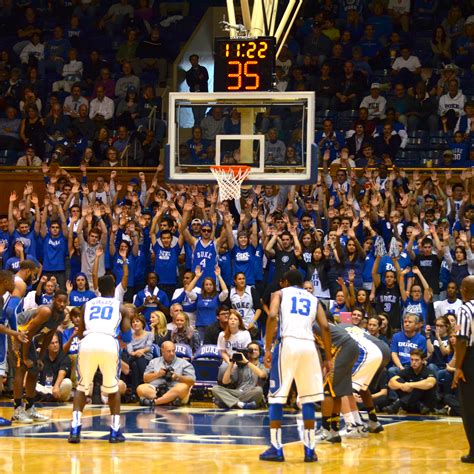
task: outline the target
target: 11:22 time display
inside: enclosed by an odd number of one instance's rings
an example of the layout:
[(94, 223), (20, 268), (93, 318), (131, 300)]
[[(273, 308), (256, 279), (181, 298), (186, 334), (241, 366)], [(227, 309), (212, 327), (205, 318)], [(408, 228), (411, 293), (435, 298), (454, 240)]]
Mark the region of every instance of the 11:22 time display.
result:
[(219, 92), (225, 91), (232, 92), (259, 91), (266, 91), (271, 90), (274, 67), (274, 55), (275, 45), (274, 38), (270, 37), (261, 37), (253, 39), (240, 39), (216, 38), (215, 49), (215, 60), (214, 91)]

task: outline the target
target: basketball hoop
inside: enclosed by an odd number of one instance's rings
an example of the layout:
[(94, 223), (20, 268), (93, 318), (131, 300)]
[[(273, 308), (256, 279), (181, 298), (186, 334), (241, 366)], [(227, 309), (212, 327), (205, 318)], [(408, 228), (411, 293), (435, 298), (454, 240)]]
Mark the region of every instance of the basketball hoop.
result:
[(239, 199), (241, 195), (241, 186), (243, 182), (247, 177), (251, 170), (251, 166), (241, 165), (232, 165), (220, 166), (215, 165), (210, 167), (219, 187), (219, 200), (222, 201), (233, 199)]

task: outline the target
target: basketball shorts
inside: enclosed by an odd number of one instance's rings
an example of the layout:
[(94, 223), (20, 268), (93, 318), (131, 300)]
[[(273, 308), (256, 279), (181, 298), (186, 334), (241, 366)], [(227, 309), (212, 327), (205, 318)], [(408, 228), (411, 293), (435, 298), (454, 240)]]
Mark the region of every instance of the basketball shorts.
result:
[(6, 373), (8, 369), (7, 357), (8, 347), (8, 338), (6, 334), (0, 334), (0, 376), (4, 376)]
[(77, 389), (82, 392), (88, 393), (97, 369), (100, 369), (103, 377), (101, 391), (106, 394), (112, 394), (117, 392), (119, 387), (119, 380), (121, 363), (119, 355), (119, 344), (116, 338), (99, 333), (90, 333), (81, 340), (79, 346), (77, 364), (77, 378), (78, 382)]
[[(33, 366), (26, 370), (31, 373), (39, 372), (38, 362), (39, 358), (39, 354), (37, 348), (35, 344), (35, 339), (33, 339), (30, 344), (28, 350), (27, 354), (27, 358), (33, 362)], [(19, 368), (25, 366), (23, 358), (23, 343), (17, 343), (14, 348), (14, 352), (16, 360), (16, 367)]]
[(354, 391), (360, 391), (358, 390), (366, 391), (372, 380), (379, 369), (383, 362), (383, 356), (381, 351), (374, 343), (367, 339), (361, 339), (359, 343), (359, 356), (352, 370), (352, 386)]
[(358, 359), (359, 353), (359, 347), (357, 343), (351, 339), (345, 342), (336, 352), (333, 357), (334, 365), (334, 369), (331, 374), (329, 374), (325, 380), (324, 390), (326, 396), (337, 397), (349, 396), (353, 394), (352, 381), (352, 368)]
[(324, 397), (323, 388), (322, 372), (318, 353), (315, 344), (313, 340), (306, 340), (289, 337), (285, 337), (276, 346), (273, 352), (272, 359), (272, 364), (270, 374), (270, 386), (268, 400), (269, 404), (285, 404), (293, 381), (294, 379), (297, 389), (299, 398), (301, 403), (305, 403), (321, 401)]

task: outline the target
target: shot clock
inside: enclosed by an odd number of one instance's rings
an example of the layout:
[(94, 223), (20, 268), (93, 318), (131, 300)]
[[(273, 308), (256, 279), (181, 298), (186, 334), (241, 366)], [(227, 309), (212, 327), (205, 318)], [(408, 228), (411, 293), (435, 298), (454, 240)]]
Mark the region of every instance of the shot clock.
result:
[(215, 38), (215, 47), (214, 92), (238, 92), (271, 91), (272, 87), (275, 59), (275, 37), (244, 38), (243, 39)]

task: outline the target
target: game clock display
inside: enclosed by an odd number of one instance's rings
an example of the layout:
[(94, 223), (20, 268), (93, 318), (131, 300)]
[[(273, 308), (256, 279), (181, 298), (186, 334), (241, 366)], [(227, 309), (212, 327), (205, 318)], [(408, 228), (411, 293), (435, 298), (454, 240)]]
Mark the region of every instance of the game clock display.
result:
[(215, 55), (214, 92), (238, 92), (271, 91), (272, 87), (275, 59), (275, 39), (271, 37), (261, 37), (252, 39), (215, 38)]

